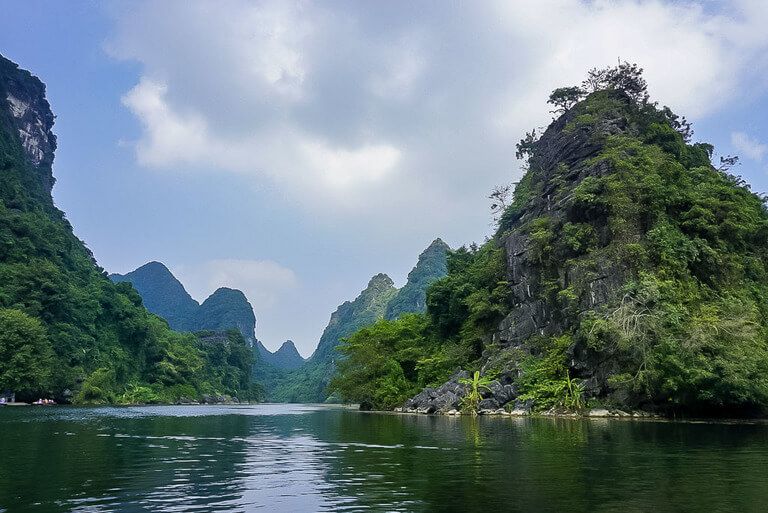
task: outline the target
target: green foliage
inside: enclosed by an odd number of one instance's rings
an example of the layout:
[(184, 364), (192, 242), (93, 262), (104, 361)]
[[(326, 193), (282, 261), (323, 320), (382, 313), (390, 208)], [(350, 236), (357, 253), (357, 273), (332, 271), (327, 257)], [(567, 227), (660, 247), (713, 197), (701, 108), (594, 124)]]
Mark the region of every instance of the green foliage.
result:
[(338, 371), (332, 382), (332, 390), (345, 400), (363, 403), (373, 408), (389, 408), (402, 402), (421, 388), (442, 383), (457, 369), (478, 360), (490, 339), (490, 334), (509, 309), (509, 285), (504, 281), (505, 269), (503, 251), (493, 239), (482, 246), (463, 247), (448, 253), (447, 264), (448, 275), (432, 284), (427, 291), (427, 315), (405, 315), (394, 321), (381, 321), (352, 335), (339, 349), (347, 357), (338, 363)]
[(585, 91), (578, 87), (563, 87), (554, 90), (550, 95), (547, 103), (552, 104), (555, 108), (552, 113), (557, 114), (561, 114), (569, 109), (585, 96)]
[(446, 256), (449, 248), (442, 240), (437, 239), (420, 255), (416, 265), (409, 274), (406, 284), (392, 298), (387, 305), (385, 319), (395, 319), (404, 313), (420, 313), (426, 311), (426, 291), (430, 285), (447, 274), (447, 260)]
[(85, 380), (75, 398), (76, 403), (84, 405), (98, 405), (116, 403), (115, 391), (117, 386), (114, 370), (104, 367), (102, 367), (91, 373)]
[(511, 229), (522, 214), (523, 209), (537, 192), (534, 188), (534, 173), (528, 168), (523, 176), (517, 184), (513, 192), (511, 205), (503, 212), (499, 220), (499, 227), (497, 231), (497, 237), (502, 235), (507, 231)]
[[(426, 291), (428, 287), (447, 273), (447, 257), (448, 247), (441, 239), (436, 239), (421, 254), (416, 265), (409, 274), (405, 286), (399, 290), (394, 288), (392, 281), (384, 274), (375, 276), (364, 291), (353, 301), (342, 304), (333, 315), (321, 338), (316, 351), (306, 364), (295, 370), (285, 373), (265, 365), (257, 365), (255, 369), (256, 377), (264, 382), (270, 400), (293, 402), (305, 402), (338, 401), (342, 396), (349, 400), (359, 401), (358, 397), (367, 397), (365, 393), (355, 394), (349, 393), (350, 387), (341, 387), (338, 383), (329, 390), (327, 387), (336, 370), (337, 365), (344, 365), (345, 353), (337, 351), (337, 345), (357, 331), (373, 324), (382, 318), (391, 320), (413, 313), (424, 312), (427, 306)], [(425, 375), (444, 375), (444, 368), (451, 356), (434, 354), (428, 361), (423, 362)], [(395, 367), (389, 366), (390, 370), (395, 371)], [(386, 400), (386, 393), (380, 400)]]
[[(547, 301), (571, 328), (568, 345), (559, 335), (542, 342), (528, 363), (522, 381), (528, 398), (536, 398), (538, 408), (563, 407), (576, 403), (571, 371), (563, 350), (580, 354), (582, 358), (610, 369), (608, 396), (623, 404), (650, 404), (664, 408), (710, 411), (714, 408), (746, 409), (768, 405), (766, 314), (768, 310), (765, 269), (768, 246), (768, 216), (762, 201), (739, 179), (711, 166), (712, 145), (690, 142), (690, 125), (669, 110), (649, 103), (641, 81), (634, 82), (630, 101), (620, 99), (625, 90), (620, 79), (604, 78), (597, 90), (571, 109), (587, 126), (591, 115), (595, 130), (600, 120), (622, 118), (627, 131), (616, 135), (597, 134), (601, 150), (587, 165), (610, 171), (584, 177), (575, 187), (562, 183), (554, 194), (566, 202), (566, 218), (538, 217), (524, 225), (531, 238), (531, 256)], [(585, 312), (574, 307), (590, 296), (592, 279), (606, 267), (625, 276), (620, 289), (612, 292), (622, 299)], [(560, 278), (567, 273), (575, 280), (564, 285)]]
[(428, 290), (427, 295), (428, 314), (433, 328), (439, 336), (459, 343), (467, 348), (476, 357), (480, 356), (483, 340), (490, 329), (494, 328), (509, 309), (509, 288), (505, 278), (506, 274), (504, 252), (494, 239), (481, 246), (462, 247), (448, 255), (448, 276), (434, 283)]
[(345, 340), (339, 350), (345, 357), (338, 362), (337, 371), (329, 386), (329, 391), (336, 393), (345, 401), (357, 402), (364, 406), (389, 409), (400, 404), (410, 395), (414, 394), (424, 383), (419, 383), (419, 368), (422, 363), (422, 355), (430, 352), (425, 345), (429, 343), (425, 335), (427, 320), (422, 314), (405, 314), (395, 321), (382, 320), (368, 327), (363, 328)]
[(371, 279), (368, 285), (355, 300), (343, 303), (332, 315), (329, 323), (322, 335), (315, 352), (306, 364), (298, 369), (278, 376), (274, 382), (268, 385), (273, 388), (269, 395), (270, 400), (282, 402), (322, 402), (328, 397), (326, 389), (335, 371), (338, 355), (336, 348), (342, 340), (362, 328), (370, 325), (383, 318), (387, 310), (387, 306), (397, 292), (391, 279), (386, 274), (378, 274)]
[[(448, 275), (431, 286), (427, 294), (427, 314), (422, 336), (400, 341), (396, 327), (390, 327), (389, 345), (402, 348), (403, 343), (419, 351), (416, 376), (402, 381), (392, 373), (391, 385), (402, 390), (387, 397), (400, 398), (415, 386), (446, 378), (453, 367), (474, 368), (498, 352), (490, 338), (511, 306), (505, 258), (498, 241), (512, 233), (525, 243), (524, 251), (515, 257), (530, 286), (531, 301), (541, 301), (557, 332), (522, 340), (519, 385), (525, 399), (535, 399), (536, 409), (582, 409), (589, 393), (614, 404), (700, 412), (745, 411), (768, 408), (768, 212), (762, 199), (751, 192), (743, 180), (711, 165), (712, 145), (691, 142), (691, 125), (667, 108), (650, 102), (640, 67), (625, 62), (616, 67), (591, 71), (583, 86), (588, 96), (574, 105), (577, 89), (560, 89), (553, 94), (552, 104), (568, 111), (541, 136), (531, 131), (518, 145), (518, 158), (529, 157), (528, 167), (500, 221), (496, 238), (480, 247), (463, 248), (448, 255)], [(352, 362), (358, 353), (372, 355), (374, 332), (361, 332), (347, 349)], [(552, 162), (553, 148), (564, 141), (581, 144), (589, 159), (563, 155), (561, 162)], [(337, 378), (342, 383), (355, 373), (351, 363)], [(350, 397), (365, 381), (348, 381)]]
[(8, 390), (15, 391), (18, 399), (23, 401), (46, 396), (50, 386), (50, 366), (53, 352), (45, 330), (41, 322), (19, 310), (11, 309), (0, 309), (0, 391)]
[(545, 338), (532, 341), (535, 348), (534, 354), (528, 357), (523, 363), (523, 373), (518, 383), (521, 391), (520, 400), (526, 400), (533, 399), (536, 410), (545, 410), (553, 408), (563, 408), (571, 410), (577, 410), (584, 407), (583, 387), (579, 380), (571, 379), (568, 363), (568, 352), (572, 345), (572, 339), (568, 334), (559, 337)]
[(473, 415), (477, 414), (482, 397), (482, 391), (490, 389), (488, 387), (493, 380), (488, 376), (480, 376), (480, 371), (475, 371), (470, 378), (464, 378), (460, 379), (460, 383), (468, 386), (466, 394), (462, 397), (461, 406), (463, 411), (472, 413)]

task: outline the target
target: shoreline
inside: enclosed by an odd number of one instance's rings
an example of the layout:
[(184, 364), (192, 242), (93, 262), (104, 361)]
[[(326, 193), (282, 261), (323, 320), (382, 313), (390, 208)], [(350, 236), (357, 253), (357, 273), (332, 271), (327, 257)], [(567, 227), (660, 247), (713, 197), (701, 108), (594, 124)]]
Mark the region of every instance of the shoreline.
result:
[(556, 411), (536, 412), (529, 412), (521, 410), (513, 410), (509, 412), (505, 410), (482, 410), (473, 415), (472, 413), (465, 413), (455, 410), (450, 410), (446, 412), (424, 412), (399, 408), (392, 410), (371, 410), (370, 413), (387, 413), (397, 415), (410, 415), (432, 417), (482, 417), (523, 419), (530, 418), (581, 420), (611, 420), (645, 422), (683, 423), (692, 424), (722, 424), (727, 425), (750, 424), (755, 425), (768, 424), (768, 417), (757, 417), (753, 418), (743, 417), (681, 417), (669, 416), (641, 411), (627, 412), (620, 410), (597, 408), (580, 413)]
[(227, 403), (180, 403), (89, 405), (59, 404), (55, 405), (34, 405), (30, 403), (16, 402), (3, 404), (12, 408), (38, 406), (73, 408), (117, 408), (190, 406), (213, 407), (247, 407), (263, 405), (329, 406), (366, 414), (379, 414), (430, 417), (465, 418), (480, 417), (521, 419), (590, 420), (604, 421), (609, 420), (627, 421), (696, 424), (751, 425), (768, 425), (768, 417), (674, 417), (642, 411), (626, 411), (614, 409), (597, 408), (580, 413), (559, 411), (532, 412), (521, 410), (482, 410), (474, 414), (451, 410), (443, 412), (427, 412), (414, 409), (396, 408), (392, 410), (360, 410), (358, 404), (298, 403), (253, 402)]

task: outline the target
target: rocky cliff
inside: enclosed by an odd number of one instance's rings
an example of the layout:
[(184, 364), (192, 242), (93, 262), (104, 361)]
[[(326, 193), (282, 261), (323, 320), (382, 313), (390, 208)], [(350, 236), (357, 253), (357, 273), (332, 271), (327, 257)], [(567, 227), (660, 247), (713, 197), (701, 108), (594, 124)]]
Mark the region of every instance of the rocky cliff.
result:
[(56, 146), (56, 137), (52, 131), (55, 117), (45, 96), (45, 85), (26, 70), (19, 69), (17, 65), (0, 56), (0, 77), (3, 83), (3, 97), (6, 108), (1, 109), (4, 123), (9, 133), (18, 138), (26, 162), (30, 164), (45, 193), (50, 193), (54, 183), (52, 168)]

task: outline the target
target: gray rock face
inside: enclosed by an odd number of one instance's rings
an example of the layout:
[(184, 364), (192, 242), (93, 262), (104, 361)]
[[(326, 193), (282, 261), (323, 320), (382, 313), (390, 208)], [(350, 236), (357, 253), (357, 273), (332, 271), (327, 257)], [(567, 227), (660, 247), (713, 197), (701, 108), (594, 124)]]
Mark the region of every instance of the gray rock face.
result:
[[(529, 163), (541, 193), (531, 199), (515, 220), (514, 227), (502, 239), (507, 261), (507, 272), (512, 294), (514, 307), (502, 322), (494, 339), (502, 344), (519, 345), (532, 335), (554, 335), (568, 328), (567, 322), (544, 301), (538, 270), (539, 263), (531, 251), (532, 243), (529, 233), (529, 221), (546, 216), (553, 223), (563, 223), (579, 217), (582, 213), (573, 211), (571, 203), (572, 191), (588, 177), (608, 174), (611, 170), (604, 162), (591, 163), (590, 159), (602, 150), (604, 137), (629, 130), (626, 120), (621, 116), (599, 123), (593, 128), (564, 129), (573, 119), (575, 113), (571, 111), (563, 115), (548, 128), (536, 144), (535, 155)], [(625, 267), (618, 261), (597, 261), (592, 268), (565, 268), (560, 274), (560, 285), (563, 290), (573, 284), (585, 291), (578, 299), (578, 306), (583, 311), (613, 301), (626, 277)]]
[(0, 81), (5, 86), (0, 92), (0, 115), (6, 118), (12, 128), (19, 136), (27, 162), (38, 170), (40, 179), (46, 192), (50, 193), (54, 183), (51, 171), (56, 145), (56, 137), (52, 131), (55, 118), (45, 97), (45, 85), (28, 71), (19, 69), (17, 65), (5, 59), (0, 54)]

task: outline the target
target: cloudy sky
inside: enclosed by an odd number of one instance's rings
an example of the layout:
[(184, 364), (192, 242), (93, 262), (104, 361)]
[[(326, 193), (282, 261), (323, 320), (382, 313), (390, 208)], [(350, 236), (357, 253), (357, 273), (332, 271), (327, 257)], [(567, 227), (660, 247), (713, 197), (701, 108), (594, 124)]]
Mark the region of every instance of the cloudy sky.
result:
[(486, 195), (494, 185), (515, 181), (520, 174), (513, 147), (526, 130), (548, 123), (547, 94), (557, 86), (579, 84), (587, 69), (629, 59), (645, 67), (652, 97), (693, 121), (697, 139), (714, 143), (719, 154), (740, 154), (743, 164), (737, 169), (759, 193), (768, 191), (768, 14), (763, 0), (701, 1), (567, 0), (327, 2), (253, 1), (193, 2), (56, 2), (4, 0), (0, 28), (0, 52), (42, 78), (58, 118), (55, 199), (99, 261), (109, 272), (127, 272), (150, 260), (162, 260), (200, 301), (220, 285), (241, 288), (256, 308), (258, 336), (272, 349), (290, 337), (305, 356), (312, 352), (331, 312), (344, 300), (354, 298), (374, 273), (386, 272), (400, 285), (422, 249), (438, 235), (454, 246), (484, 239), (492, 230)]

